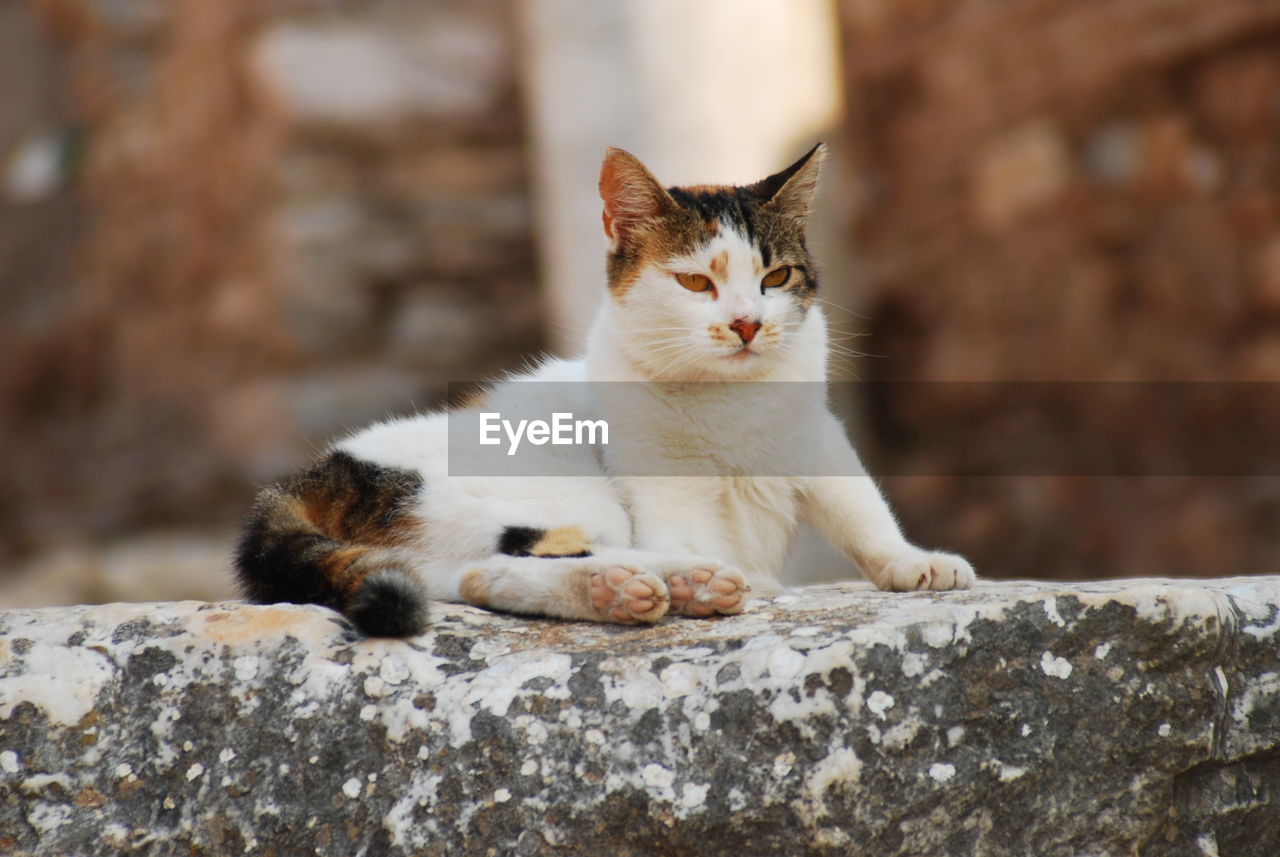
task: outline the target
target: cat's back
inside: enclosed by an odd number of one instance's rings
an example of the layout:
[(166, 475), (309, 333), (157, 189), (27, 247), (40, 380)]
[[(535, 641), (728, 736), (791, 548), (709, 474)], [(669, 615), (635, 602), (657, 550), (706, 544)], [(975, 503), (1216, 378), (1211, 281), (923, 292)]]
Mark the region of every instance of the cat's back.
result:
[(449, 475), (449, 438), (451, 415), (456, 419), (465, 414), (519, 412), (535, 407), (548, 413), (558, 409), (575, 409), (584, 413), (593, 409), (581, 383), (585, 378), (584, 366), (581, 360), (547, 359), (524, 371), (513, 374), (480, 390), (466, 406), (451, 411), (443, 410), (389, 418), (370, 425), (336, 442), (332, 448), (372, 464), (414, 470), (426, 478), (440, 478)]

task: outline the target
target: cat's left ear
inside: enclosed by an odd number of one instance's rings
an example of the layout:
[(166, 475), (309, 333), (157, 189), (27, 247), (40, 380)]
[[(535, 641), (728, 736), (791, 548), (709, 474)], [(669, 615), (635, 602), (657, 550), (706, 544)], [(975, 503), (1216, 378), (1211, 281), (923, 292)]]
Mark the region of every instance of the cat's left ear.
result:
[(767, 205), (802, 220), (807, 218), (813, 202), (822, 165), (827, 155), (826, 143), (819, 143), (789, 167), (751, 186), (752, 190), (767, 200)]
[(626, 240), (636, 228), (663, 215), (676, 207), (675, 202), (639, 159), (622, 149), (612, 148), (607, 150), (601, 170), (599, 189), (603, 204), (603, 225), (606, 236), (615, 248)]

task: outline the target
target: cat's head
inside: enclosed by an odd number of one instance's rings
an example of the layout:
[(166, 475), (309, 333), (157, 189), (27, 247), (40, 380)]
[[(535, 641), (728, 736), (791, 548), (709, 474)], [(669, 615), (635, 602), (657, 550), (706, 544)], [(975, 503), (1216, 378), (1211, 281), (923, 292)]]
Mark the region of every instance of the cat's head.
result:
[(789, 168), (749, 186), (663, 187), (636, 157), (615, 147), (606, 154), (600, 179), (605, 234), (609, 242), (607, 268), (615, 331), (629, 358), (649, 377), (665, 380), (757, 379), (765, 377), (795, 348), (818, 287), (816, 268), (805, 246), (805, 228), (826, 147), (820, 143)]

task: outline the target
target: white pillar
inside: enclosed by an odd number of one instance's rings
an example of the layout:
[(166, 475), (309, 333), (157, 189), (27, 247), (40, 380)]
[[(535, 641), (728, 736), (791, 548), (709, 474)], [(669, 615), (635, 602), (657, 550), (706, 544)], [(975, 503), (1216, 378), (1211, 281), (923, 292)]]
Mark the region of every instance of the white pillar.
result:
[(532, 147), (537, 232), (553, 350), (576, 354), (605, 288), (604, 247), (596, 182), (605, 147), (619, 145), (640, 157), (664, 183), (749, 183), (782, 168), (835, 125), (840, 105), (838, 44), (832, 0), (515, 0), (522, 31), (525, 97)]

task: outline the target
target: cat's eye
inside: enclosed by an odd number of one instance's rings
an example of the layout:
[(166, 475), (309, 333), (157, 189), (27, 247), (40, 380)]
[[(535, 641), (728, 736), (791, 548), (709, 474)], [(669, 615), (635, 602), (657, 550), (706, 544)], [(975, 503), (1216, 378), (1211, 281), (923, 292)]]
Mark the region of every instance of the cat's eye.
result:
[(772, 271), (765, 275), (761, 282), (762, 288), (775, 288), (783, 286), (789, 281), (792, 269), (788, 266), (783, 266)]
[(714, 289), (714, 284), (710, 278), (702, 274), (686, 273), (676, 273), (675, 277), (680, 284), (685, 288), (694, 292), (705, 292)]

